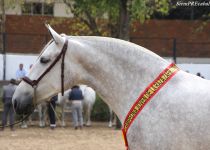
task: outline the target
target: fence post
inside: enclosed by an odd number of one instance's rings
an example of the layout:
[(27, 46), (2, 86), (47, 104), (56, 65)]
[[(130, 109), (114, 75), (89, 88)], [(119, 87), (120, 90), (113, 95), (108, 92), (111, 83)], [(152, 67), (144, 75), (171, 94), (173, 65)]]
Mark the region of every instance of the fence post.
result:
[(48, 36), (49, 35), (45, 34), (45, 44), (47, 44), (48, 40)]
[(176, 47), (177, 41), (176, 43), (176, 38), (173, 38), (173, 59), (175, 64), (176, 62)]
[(3, 34), (2, 38), (3, 36), (3, 43), (2, 41), (3, 47), (2, 45), (3, 50), (3, 54), (2, 52), (3, 56), (3, 80), (6, 80), (6, 48), (5, 50), (6, 46), (6, 33), (5, 32), (1, 33)]

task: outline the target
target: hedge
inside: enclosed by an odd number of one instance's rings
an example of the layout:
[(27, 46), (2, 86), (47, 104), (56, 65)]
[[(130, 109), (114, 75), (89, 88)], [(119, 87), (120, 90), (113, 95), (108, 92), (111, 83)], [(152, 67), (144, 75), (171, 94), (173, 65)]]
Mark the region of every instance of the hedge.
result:
[(109, 111), (108, 105), (97, 95), (96, 97), (96, 101), (93, 107), (93, 109), (91, 115), (91, 120), (96, 121), (108, 121), (109, 119), (110, 114)]

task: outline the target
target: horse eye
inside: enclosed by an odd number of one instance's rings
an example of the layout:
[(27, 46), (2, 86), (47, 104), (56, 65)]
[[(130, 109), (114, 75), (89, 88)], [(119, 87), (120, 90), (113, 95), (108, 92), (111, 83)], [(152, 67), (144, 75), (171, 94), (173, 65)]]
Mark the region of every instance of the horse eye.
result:
[(40, 63), (41, 63), (45, 64), (49, 62), (51, 60), (49, 58), (41, 57), (40, 59)]

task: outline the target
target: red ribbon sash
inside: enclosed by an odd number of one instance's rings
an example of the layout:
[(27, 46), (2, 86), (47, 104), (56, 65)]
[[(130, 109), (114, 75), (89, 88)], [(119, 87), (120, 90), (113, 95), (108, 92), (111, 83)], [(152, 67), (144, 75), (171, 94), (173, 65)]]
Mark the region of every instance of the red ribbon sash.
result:
[(171, 64), (159, 74), (159, 76), (150, 84), (149, 85), (140, 95), (136, 101), (131, 108), (126, 117), (124, 121), (123, 129), (122, 130), (125, 143), (125, 145), (128, 149), (128, 143), (126, 135), (128, 130), (132, 123), (144, 107), (152, 98), (172, 77), (176, 74), (179, 69), (173, 62), (172, 64)]

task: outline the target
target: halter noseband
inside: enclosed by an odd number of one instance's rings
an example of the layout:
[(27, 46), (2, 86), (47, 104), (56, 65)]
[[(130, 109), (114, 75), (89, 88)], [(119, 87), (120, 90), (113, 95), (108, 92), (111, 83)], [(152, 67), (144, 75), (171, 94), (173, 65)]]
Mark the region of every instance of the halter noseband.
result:
[(25, 77), (23, 79), (21, 79), (30, 85), (34, 88), (34, 91), (37, 91), (35, 90), (37, 86), (40, 81), (54, 66), (61, 58), (62, 56), (61, 69), (61, 89), (62, 95), (63, 97), (64, 89), (64, 60), (68, 45), (68, 41), (69, 40), (65, 39), (65, 42), (61, 51), (59, 54), (50, 66), (40, 75), (38, 79), (34, 80), (29, 79), (31, 78)]

